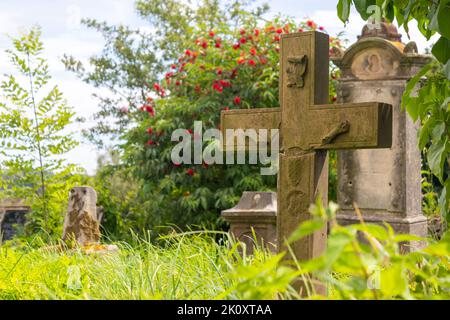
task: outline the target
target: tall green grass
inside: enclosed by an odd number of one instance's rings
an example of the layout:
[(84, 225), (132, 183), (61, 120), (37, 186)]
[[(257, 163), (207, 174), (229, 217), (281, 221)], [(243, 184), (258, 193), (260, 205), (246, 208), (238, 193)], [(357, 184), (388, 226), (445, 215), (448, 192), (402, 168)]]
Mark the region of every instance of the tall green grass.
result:
[[(242, 244), (236, 243), (225, 234), (214, 232), (193, 232), (173, 235), (160, 239), (158, 246), (145, 239), (136, 239), (131, 243), (117, 243), (120, 249), (118, 252), (90, 255), (77, 251), (53, 252), (43, 249), (34, 249), (34, 243), (18, 248), (0, 247), (0, 299), (242, 299), (246, 298), (263, 299), (272, 299), (278, 296), (287, 298), (296, 296), (289, 283), (294, 275), (293, 271), (277, 267), (280, 256), (275, 256), (263, 248), (256, 249), (253, 255), (246, 255)], [(217, 241), (218, 234), (223, 240)]]

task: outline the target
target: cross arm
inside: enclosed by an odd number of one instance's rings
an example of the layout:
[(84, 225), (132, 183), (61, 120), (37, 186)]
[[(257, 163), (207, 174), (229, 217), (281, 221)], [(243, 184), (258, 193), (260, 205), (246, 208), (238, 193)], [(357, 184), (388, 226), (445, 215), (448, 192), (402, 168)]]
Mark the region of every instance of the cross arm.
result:
[[(247, 131), (245, 130), (253, 129), (257, 132), (261, 129), (268, 129), (268, 142), (270, 142), (270, 129), (279, 129), (281, 121), (281, 113), (279, 108), (258, 108), (256, 109), (245, 109), (222, 111), (221, 116), (221, 127), (223, 139), (223, 148), (227, 150), (227, 129), (240, 130)], [(243, 148), (248, 150), (248, 144), (243, 145), (239, 140), (233, 138), (234, 142), (232, 143), (234, 150), (241, 149)], [(250, 140), (251, 136), (249, 136)]]
[(392, 106), (384, 103), (374, 102), (369, 102), (365, 103), (340, 104), (326, 105), (314, 105), (310, 107), (307, 113), (310, 120), (299, 124), (301, 127), (301, 141), (298, 141), (303, 149), (344, 149), (367, 148), (387, 148), (391, 147), (392, 141)]

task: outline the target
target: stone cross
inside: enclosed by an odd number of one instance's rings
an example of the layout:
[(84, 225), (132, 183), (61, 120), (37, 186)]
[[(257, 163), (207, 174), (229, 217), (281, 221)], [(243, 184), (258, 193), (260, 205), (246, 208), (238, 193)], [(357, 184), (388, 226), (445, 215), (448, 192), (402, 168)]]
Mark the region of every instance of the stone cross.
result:
[[(327, 149), (389, 148), (392, 140), (392, 111), (390, 105), (376, 102), (327, 105), (329, 93), (328, 89), (329, 65), (329, 39), (327, 34), (314, 32), (295, 33), (283, 35), (281, 39), (280, 83), (279, 88), (280, 108), (223, 111), (221, 115), (221, 126), (224, 133), (228, 129), (280, 129), (280, 144), (277, 195), (278, 199), (277, 222), (277, 242), (280, 249), (293, 231), (303, 222), (311, 218), (308, 208), (317, 196), (321, 195), (324, 202), (327, 202), (328, 178), (328, 164)], [(320, 230), (291, 245), (295, 258), (301, 261), (314, 258), (321, 254), (326, 245), (327, 230)], [(229, 141), (224, 141), (224, 147), (227, 151)]]
[(75, 187), (70, 190), (68, 209), (64, 222), (64, 226), (62, 240), (66, 242), (75, 241), (81, 246), (85, 246), (99, 243), (100, 237), (99, 220), (97, 214), (97, 206), (96, 208), (97, 195), (94, 189), (90, 187), (85, 186), (81, 187)]

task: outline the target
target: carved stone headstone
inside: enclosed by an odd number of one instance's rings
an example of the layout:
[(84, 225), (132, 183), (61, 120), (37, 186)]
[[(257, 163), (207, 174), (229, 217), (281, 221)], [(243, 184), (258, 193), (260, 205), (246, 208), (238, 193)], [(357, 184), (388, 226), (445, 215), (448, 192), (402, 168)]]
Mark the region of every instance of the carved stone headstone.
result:
[(393, 105), (392, 147), (384, 149), (358, 150), (346, 150), (338, 152), (338, 201), (340, 208), (337, 218), (341, 224), (359, 223), (353, 207), (353, 203), (357, 204), (366, 222), (377, 223), (387, 222), (398, 232), (423, 236), (427, 235), (427, 220), (421, 213), (421, 192), (420, 153), (417, 146), (417, 131), (418, 127), (400, 107), (401, 98), (408, 80), (429, 60), (429, 56), (417, 54), (417, 48), (413, 41), (406, 45), (400, 42), (401, 37), (393, 25), (383, 22), (380, 28), (376, 29), (365, 27), (357, 42), (351, 46), (344, 52), (334, 52), (330, 59), (342, 70), (337, 89), (338, 101), (342, 103), (356, 103), (378, 101)]
[(97, 199), (97, 195), (94, 189), (86, 186), (76, 187), (70, 189), (68, 209), (65, 219), (62, 239), (66, 242), (71, 241), (76, 241), (80, 246), (85, 246), (99, 243), (100, 237), (99, 220), (98, 220), (96, 203)]
[(230, 225), (230, 231), (236, 239), (246, 244), (247, 252), (251, 254), (255, 245), (255, 234), (258, 245), (262, 245), (275, 252), (277, 239), (276, 228), (277, 197), (275, 192), (244, 192), (238, 204), (234, 207), (230, 209), (222, 211), (222, 216)]

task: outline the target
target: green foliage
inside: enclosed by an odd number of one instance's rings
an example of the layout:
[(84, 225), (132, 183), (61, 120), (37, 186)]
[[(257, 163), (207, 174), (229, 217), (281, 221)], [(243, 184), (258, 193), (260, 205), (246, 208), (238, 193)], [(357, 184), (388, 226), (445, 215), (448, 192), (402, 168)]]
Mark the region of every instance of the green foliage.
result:
[(67, 201), (68, 188), (75, 183), (77, 179), (75, 166), (66, 165), (63, 156), (77, 144), (66, 128), (73, 120), (74, 113), (67, 104), (57, 86), (50, 86), (51, 79), (46, 61), (42, 56), (43, 45), (40, 39), (41, 32), (39, 28), (35, 27), (30, 32), (12, 40), (14, 49), (6, 51), (17, 73), (5, 76), (0, 85), (1, 90), (0, 111), (0, 155), (1, 159), (0, 170), (0, 197), (22, 198), (33, 207), (26, 230), (31, 232), (42, 230), (48, 233), (55, 233), (59, 231), (64, 210), (64, 205)]
[(422, 124), (419, 139), (419, 148), (422, 150), (426, 149), (427, 161), (431, 171), (438, 179), (443, 188), (439, 197), (439, 204), (442, 217), (450, 222), (450, 133), (449, 129), (450, 125), (450, 23), (448, 18), (450, 14), (450, 0), (444, 0), (431, 1), (425, 0), (375, 0), (371, 1), (361, 0), (339, 0), (337, 7), (338, 15), (343, 22), (347, 22), (350, 7), (353, 3), (363, 19), (368, 19), (368, 10), (370, 5), (378, 5), (381, 15), (389, 21), (397, 21), (398, 25), (403, 27), (408, 32), (408, 22), (415, 20), (421, 33), (429, 40), (432, 35), (436, 33), (441, 36), (433, 46), (432, 52), (436, 60), (425, 66), (414, 78), (410, 80), (403, 95), (402, 104), (414, 121), (420, 120)]
[[(341, 226), (336, 222), (335, 215), (338, 206), (330, 202), (329, 208), (324, 208), (319, 200), (311, 207), (310, 211), (316, 218), (302, 224), (293, 235), (291, 241), (296, 241), (323, 227), (330, 220), (331, 227), (326, 250), (320, 257), (307, 261), (299, 263), (300, 275), (305, 275), (311, 279), (308, 283), (310, 292), (314, 293), (311, 283), (312, 278), (328, 284), (329, 294), (335, 299), (450, 299), (449, 265), (450, 243), (450, 235), (447, 231), (440, 241), (425, 239), (410, 235), (395, 234), (391, 226), (387, 224), (383, 226), (363, 223), (346, 226)], [(404, 241), (421, 242), (425, 245), (425, 249), (404, 253), (407, 246)], [(357, 214), (361, 217), (357, 208)]]
[[(440, 241), (427, 240), (408, 235), (395, 234), (389, 225), (381, 226), (362, 223), (343, 227), (337, 224), (335, 218), (337, 206), (332, 203), (325, 209), (319, 200), (310, 210), (316, 218), (303, 223), (291, 237), (290, 242), (299, 240), (330, 222), (332, 226), (326, 251), (316, 259), (295, 263), (282, 259), (285, 253), (275, 255), (266, 249), (258, 246), (252, 255), (247, 255), (245, 244), (236, 242), (225, 233), (207, 231), (179, 233), (173, 232), (167, 236), (156, 238), (156, 245), (148, 234), (145, 239), (134, 237), (127, 243), (117, 243), (121, 251), (107, 254), (88, 254), (77, 250), (55, 253), (52, 248), (36, 239), (19, 247), (0, 246), (0, 299), (301, 299), (450, 299), (449, 261), (450, 251), (450, 237), (447, 232)], [(401, 245), (406, 241), (429, 241), (423, 250), (401, 254)], [(312, 286), (313, 282), (320, 281), (328, 286), (328, 297), (317, 295)], [(292, 282), (301, 278), (307, 285), (302, 297), (292, 286)]]
[[(291, 19), (279, 17), (267, 22), (262, 15), (268, 10), (265, 6), (249, 12), (247, 4), (235, 1), (221, 5), (216, 1), (202, 1), (196, 9), (179, 1), (137, 1), (136, 8), (141, 17), (148, 20), (157, 31), (151, 36), (131, 31), (124, 27), (114, 27), (91, 20), (84, 22), (90, 27), (102, 32), (108, 41), (102, 56), (91, 58), (92, 72), (85, 71), (82, 65), (73, 58), (66, 57), (65, 62), (69, 69), (78, 71), (80, 76), (89, 83), (110, 88), (118, 99), (110, 97), (100, 100), (102, 111), (96, 116), (101, 124), (91, 130), (89, 136), (98, 142), (112, 135), (119, 138), (121, 143), (118, 148), (123, 162), (118, 169), (129, 179), (134, 178), (139, 187), (128, 208), (129, 212), (121, 214), (125, 226), (139, 232), (146, 229), (173, 224), (182, 227), (192, 225), (215, 228), (224, 224), (219, 217), (220, 210), (232, 207), (239, 199), (243, 191), (254, 190), (274, 190), (276, 183), (276, 176), (261, 176), (259, 165), (182, 165), (172, 164), (170, 156), (175, 143), (171, 141), (171, 133), (178, 128), (192, 130), (194, 121), (202, 121), (204, 129), (219, 127), (221, 110), (247, 108), (278, 107), (279, 41), (281, 34), (306, 30), (323, 30), (314, 22), (309, 20), (298, 23)], [(330, 92), (330, 101), (335, 101), (335, 86), (338, 73), (334, 65), (331, 69)], [(330, 37), (330, 46), (342, 47), (339, 38)], [(103, 122), (112, 117), (117, 122), (115, 127), (106, 127)], [(209, 146), (214, 141), (204, 141), (204, 147)]]

